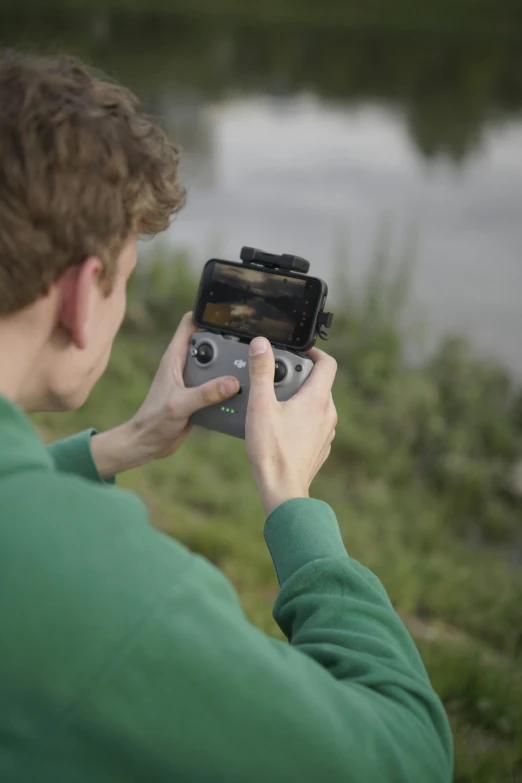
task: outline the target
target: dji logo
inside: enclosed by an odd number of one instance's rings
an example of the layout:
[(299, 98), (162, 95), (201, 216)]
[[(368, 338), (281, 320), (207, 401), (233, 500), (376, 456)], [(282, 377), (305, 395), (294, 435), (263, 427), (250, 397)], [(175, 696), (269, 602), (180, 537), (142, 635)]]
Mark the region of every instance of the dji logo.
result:
[(234, 366), (235, 366), (240, 369), (246, 367), (246, 363), (245, 361), (241, 359), (238, 359), (234, 361)]

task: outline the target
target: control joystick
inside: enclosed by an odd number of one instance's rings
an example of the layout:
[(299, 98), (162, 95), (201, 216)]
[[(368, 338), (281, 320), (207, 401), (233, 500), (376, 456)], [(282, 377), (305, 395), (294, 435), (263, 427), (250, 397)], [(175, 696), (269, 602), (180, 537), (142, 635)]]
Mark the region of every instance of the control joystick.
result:
[(287, 375), (288, 371), (285, 362), (281, 360), (276, 360), (275, 364), (274, 383), (279, 384), (283, 382)]
[(210, 363), (214, 357), (215, 352), (213, 347), (211, 343), (205, 342), (201, 342), (198, 346), (191, 349), (191, 355), (199, 364), (206, 365)]
[[(193, 424), (241, 438), (245, 438), (245, 426), (250, 384), (248, 365), (249, 359), (249, 345), (209, 332), (197, 332), (193, 336), (184, 374), (184, 382), (187, 387), (195, 387), (220, 376), (231, 375), (238, 379), (241, 391), (231, 399), (222, 404), (213, 405), (196, 412), (190, 419)], [(313, 361), (309, 358), (291, 351), (274, 348), (275, 361), (274, 388), (276, 398), (280, 401), (288, 400), (295, 394), (307, 379), (313, 368)]]

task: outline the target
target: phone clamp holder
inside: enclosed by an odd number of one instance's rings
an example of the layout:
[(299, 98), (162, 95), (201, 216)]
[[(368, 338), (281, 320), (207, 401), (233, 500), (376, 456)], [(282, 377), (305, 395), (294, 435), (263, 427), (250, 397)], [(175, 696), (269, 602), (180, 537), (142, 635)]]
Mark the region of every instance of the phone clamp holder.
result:
[(325, 330), (331, 328), (333, 320), (333, 312), (327, 312), (321, 311), (317, 318), (317, 333), (321, 339), (325, 340), (329, 340), (329, 333)]
[(304, 274), (308, 273), (310, 266), (310, 262), (303, 258), (295, 255), (285, 254), (280, 255), (268, 253), (259, 249), (245, 246), (241, 248), (240, 257), (243, 263), (248, 264), (255, 264), (272, 269), (284, 269)]
[[(297, 272), (306, 275), (310, 267), (310, 262), (302, 257), (288, 254), (272, 254), (253, 247), (243, 246), (240, 253), (240, 257), (242, 262), (247, 265), (254, 265), (263, 266), (269, 269), (280, 269)], [(318, 315), (317, 320), (317, 333), (320, 338), (327, 341), (329, 337), (327, 330), (332, 326), (333, 317), (333, 313), (321, 311)]]

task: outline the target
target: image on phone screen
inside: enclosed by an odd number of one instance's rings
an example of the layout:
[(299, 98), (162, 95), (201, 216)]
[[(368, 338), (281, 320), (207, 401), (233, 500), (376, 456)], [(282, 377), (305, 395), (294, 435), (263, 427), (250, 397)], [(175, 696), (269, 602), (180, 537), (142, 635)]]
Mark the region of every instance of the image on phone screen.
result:
[(236, 266), (214, 261), (211, 268), (211, 276), (207, 278), (204, 294), (203, 324), (238, 333), (264, 336), (273, 342), (288, 343), (297, 347), (308, 343), (310, 330), (318, 307), (317, 295), (313, 289), (321, 288), (321, 282), (314, 278), (305, 279), (256, 270), (243, 266)]

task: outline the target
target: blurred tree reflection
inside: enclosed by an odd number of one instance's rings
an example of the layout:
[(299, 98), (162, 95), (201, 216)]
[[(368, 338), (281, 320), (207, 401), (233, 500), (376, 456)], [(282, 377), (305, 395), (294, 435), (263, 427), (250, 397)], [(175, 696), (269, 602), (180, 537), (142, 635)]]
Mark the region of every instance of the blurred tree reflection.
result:
[[(294, 24), (240, 20), (232, 16), (214, 17), (146, 13), (110, 12), (99, 9), (66, 14), (60, 8), (27, 14), (22, 5), (23, 16), (13, 8), (0, 7), (0, 40), (3, 44), (28, 45), (34, 48), (61, 48), (86, 58), (132, 86), (147, 99), (173, 86), (181, 88), (196, 87), (206, 97), (221, 97), (233, 91), (265, 91), (276, 94), (309, 90), (329, 100), (357, 103), (378, 100), (403, 112), (413, 140), (421, 153), (428, 157), (442, 154), (461, 162), (479, 143), (487, 123), (505, 120), (522, 110), (522, 49), (513, 24), (500, 25), (504, 32), (484, 34), (419, 30), (392, 31), (381, 23), (365, 27)], [(505, 0), (505, 8), (516, 7)], [(460, 20), (454, 7), (455, 20)]]

